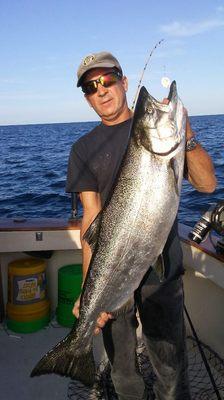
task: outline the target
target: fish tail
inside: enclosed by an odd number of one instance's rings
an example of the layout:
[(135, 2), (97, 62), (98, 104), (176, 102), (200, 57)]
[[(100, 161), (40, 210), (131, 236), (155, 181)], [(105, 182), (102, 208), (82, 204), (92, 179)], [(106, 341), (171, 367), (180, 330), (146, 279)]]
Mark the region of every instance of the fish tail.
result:
[(85, 350), (80, 351), (80, 344), (75, 339), (68, 335), (65, 339), (58, 343), (54, 348), (44, 355), (44, 356), (37, 364), (32, 371), (30, 375), (32, 377), (41, 375), (46, 374), (55, 373), (60, 375), (69, 377), (80, 381), (84, 384), (88, 386), (92, 386), (94, 382), (95, 378), (95, 363), (94, 361), (92, 345), (90, 345), (84, 349)]

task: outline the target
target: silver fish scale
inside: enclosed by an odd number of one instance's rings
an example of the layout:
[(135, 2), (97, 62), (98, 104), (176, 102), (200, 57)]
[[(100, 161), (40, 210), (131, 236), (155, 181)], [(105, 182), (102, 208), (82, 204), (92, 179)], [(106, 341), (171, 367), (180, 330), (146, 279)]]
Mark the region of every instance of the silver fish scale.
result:
[[(144, 91), (136, 107), (130, 142), (126, 154), (123, 160), (114, 191), (109, 203), (103, 210), (96, 250), (93, 255), (85, 285), (80, 312), (79, 327), (76, 332), (81, 342), (88, 346), (92, 339), (96, 319), (101, 311), (111, 312), (119, 308), (131, 298), (135, 289), (137, 288), (145, 273), (162, 251), (178, 210), (180, 189), (183, 172), (185, 139), (185, 120), (182, 105), (175, 92), (173, 98), (173, 109), (166, 115), (168, 106), (159, 103)], [(166, 138), (173, 137), (173, 144), (176, 150), (164, 156), (157, 155), (152, 152), (153, 144), (151, 136), (155, 136), (155, 130), (158, 125), (159, 139), (165, 122), (166, 125)], [(149, 152), (144, 146), (149, 147)], [(147, 111), (153, 109), (153, 113)], [(173, 162), (169, 162), (172, 156)], [(156, 112), (158, 107), (158, 116)]]
[[(170, 165), (169, 159), (153, 155), (141, 147), (137, 147), (133, 142), (129, 148), (128, 154), (112, 198), (107, 208), (104, 212), (101, 224), (101, 229), (98, 241), (98, 248), (92, 265), (91, 282), (95, 286), (89, 293), (87, 311), (89, 320), (92, 310), (94, 319), (101, 311), (113, 311), (120, 307), (130, 298), (148, 269), (162, 251), (167, 237), (177, 212), (179, 201), (175, 188), (176, 183), (174, 173)], [(183, 161), (180, 172), (183, 166)]]

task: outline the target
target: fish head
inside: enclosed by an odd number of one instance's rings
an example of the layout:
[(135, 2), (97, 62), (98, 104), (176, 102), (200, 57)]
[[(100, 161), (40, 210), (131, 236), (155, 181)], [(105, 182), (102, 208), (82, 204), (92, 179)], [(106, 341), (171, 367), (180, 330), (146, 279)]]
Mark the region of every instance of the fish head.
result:
[(133, 121), (133, 132), (136, 143), (152, 153), (163, 156), (173, 157), (174, 153), (178, 151), (179, 145), (184, 143), (185, 141), (186, 113), (182, 103), (178, 96), (177, 91), (176, 83), (174, 80), (170, 87), (168, 98), (168, 104), (157, 100), (147, 92), (145, 87), (141, 88), (135, 110)]

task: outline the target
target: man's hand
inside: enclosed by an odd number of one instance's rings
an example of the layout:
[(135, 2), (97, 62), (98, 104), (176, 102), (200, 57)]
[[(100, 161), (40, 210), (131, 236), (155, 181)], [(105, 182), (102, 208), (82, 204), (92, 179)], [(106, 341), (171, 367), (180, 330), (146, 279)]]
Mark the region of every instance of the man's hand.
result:
[(74, 304), (74, 306), (72, 312), (74, 316), (78, 319), (79, 317), (80, 299), (80, 295)]
[(188, 113), (185, 107), (184, 109), (186, 117), (186, 140), (188, 140), (195, 136), (194, 132), (192, 130), (189, 118)]
[(105, 326), (109, 319), (113, 319), (113, 316), (110, 314), (105, 312), (101, 312), (97, 320), (97, 323), (94, 331), (95, 335), (99, 334), (102, 328)]
[[(105, 312), (101, 312), (97, 320), (96, 326), (94, 331), (95, 335), (99, 334), (99, 333), (103, 327), (104, 327), (108, 320), (113, 318), (114, 317), (110, 314)], [(72, 311), (74, 316), (78, 319), (79, 317), (80, 299), (80, 296), (76, 301), (75, 303)]]
[[(184, 106), (184, 113), (186, 117), (186, 141), (193, 137), (194, 136), (194, 132), (193, 132), (191, 127), (189, 118), (187, 109)], [(162, 103), (167, 104), (169, 104), (169, 100), (168, 98), (164, 98), (162, 102)]]

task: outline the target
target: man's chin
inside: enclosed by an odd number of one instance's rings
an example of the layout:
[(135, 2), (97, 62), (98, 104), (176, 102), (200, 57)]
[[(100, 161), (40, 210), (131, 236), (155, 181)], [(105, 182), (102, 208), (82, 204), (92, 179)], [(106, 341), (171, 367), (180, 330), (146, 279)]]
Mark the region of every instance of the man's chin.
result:
[(118, 112), (114, 112), (114, 110), (109, 110), (109, 109), (101, 111), (101, 114), (98, 115), (103, 119), (106, 119), (111, 120), (116, 119), (116, 118), (119, 114)]

